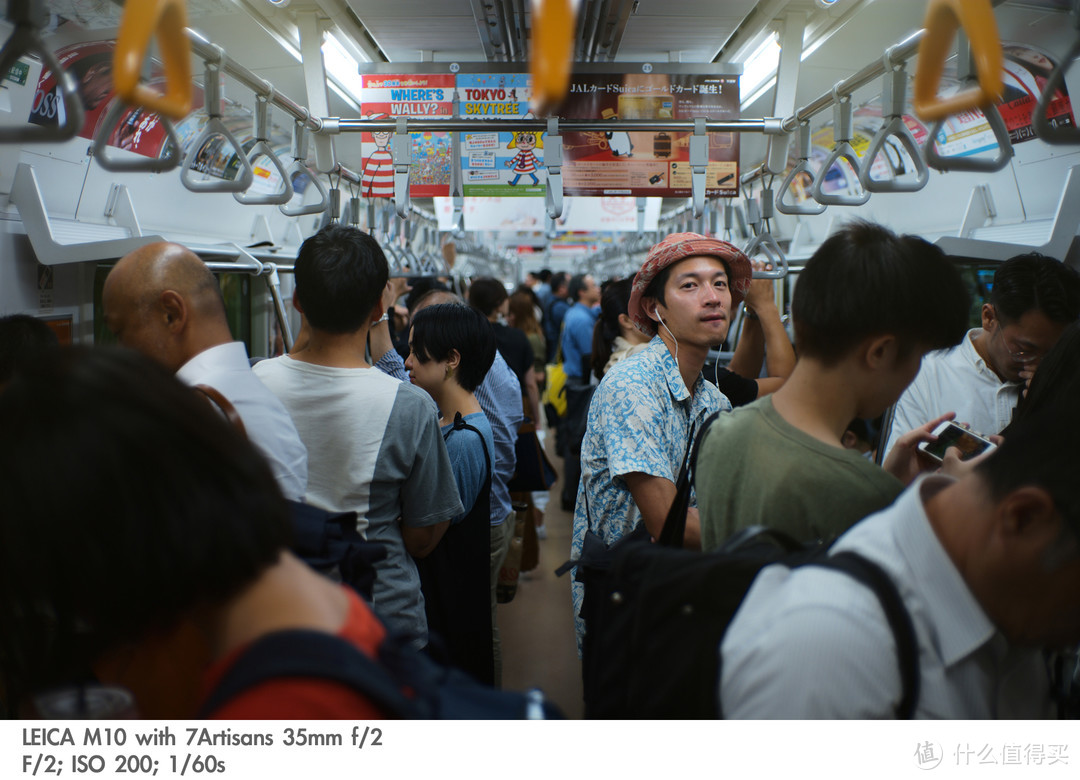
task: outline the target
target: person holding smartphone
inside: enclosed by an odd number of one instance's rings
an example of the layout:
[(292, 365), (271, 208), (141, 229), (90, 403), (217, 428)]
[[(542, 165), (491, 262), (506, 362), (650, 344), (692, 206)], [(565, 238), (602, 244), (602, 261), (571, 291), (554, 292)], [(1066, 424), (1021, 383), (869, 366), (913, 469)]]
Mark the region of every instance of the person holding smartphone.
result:
[(951, 411), (957, 419), (984, 436), (1001, 432), (1010, 421), (1027, 379), (1069, 325), (1080, 317), (1080, 274), (1060, 261), (1035, 253), (1016, 256), (1001, 264), (995, 273), (989, 301), (981, 306), (982, 327), (969, 330), (956, 348), (928, 355), (917, 376), (896, 404), (892, 425), (885, 443), (886, 456), (900, 434)]

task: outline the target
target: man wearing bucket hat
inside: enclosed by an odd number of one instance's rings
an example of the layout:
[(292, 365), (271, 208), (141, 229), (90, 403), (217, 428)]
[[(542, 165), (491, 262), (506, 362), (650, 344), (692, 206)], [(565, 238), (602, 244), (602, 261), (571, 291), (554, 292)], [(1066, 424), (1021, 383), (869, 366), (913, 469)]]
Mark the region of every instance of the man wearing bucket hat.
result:
[[(611, 545), (641, 522), (654, 537), (658, 536), (676, 493), (676, 483), (692, 434), (713, 412), (732, 409), (726, 397), (701, 375), (709, 349), (725, 341), (733, 309), (742, 303), (751, 283), (751, 264), (746, 255), (729, 243), (692, 233), (672, 234), (652, 248), (634, 280), (628, 311), (637, 328), (653, 339), (643, 351), (614, 365), (596, 389), (589, 409), (587, 430), (581, 452), (581, 476), (573, 525), (572, 558), (580, 556), (586, 531), (591, 530)], [(687, 518), (686, 546), (700, 545), (697, 509), (692, 507)], [(583, 595), (583, 584), (573, 581), (572, 590), (579, 647), (584, 630), (579, 614)]]
[(955, 345), (966, 330), (968, 297), (958, 270), (938, 248), (915, 236), (898, 236), (880, 225), (857, 221), (845, 226), (824, 242), (799, 275), (792, 306), (798, 361), (789, 379), (774, 393), (717, 418), (700, 436), (695, 478), (704, 551), (716, 549), (736, 531), (756, 524), (783, 531), (802, 541), (831, 540), (862, 518), (888, 506), (920, 472), (917, 443), (933, 439), (932, 432), (942, 417), (903, 435), (882, 468), (840, 443), (852, 418), (872, 419), (883, 412), (915, 377), (925, 352)]

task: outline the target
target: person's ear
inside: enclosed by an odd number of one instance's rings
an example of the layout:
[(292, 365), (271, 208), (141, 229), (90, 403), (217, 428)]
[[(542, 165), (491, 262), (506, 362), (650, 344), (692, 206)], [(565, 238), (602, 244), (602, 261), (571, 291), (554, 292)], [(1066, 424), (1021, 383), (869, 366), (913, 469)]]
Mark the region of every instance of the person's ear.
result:
[(457, 349), (451, 349), (445, 361), (449, 369), (456, 370), (461, 361), (461, 356)]
[(633, 322), (628, 314), (619, 314), (617, 320), (619, 325), (621, 329), (631, 329), (635, 327)]
[(661, 318), (660, 314), (657, 310), (660, 302), (654, 298), (642, 298), (642, 306), (647, 316), (655, 322), (659, 323)]
[(1016, 553), (1039, 558), (1046, 564), (1048, 552), (1053, 558), (1055, 552), (1061, 553), (1066, 557), (1075, 553), (1075, 544), (1069, 549), (1055, 549), (1061, 545), (1063, 525), (1062, 517), (1048, 491), (1039, 485), (1026, 485), (1011, 491), (997, 502), (996, 509), (999, 530), (1004, 546)]
[(867, 366), (874, 370), (890, 369), (895, 363), (898, 352), (898, 343), (896, 337), (890, 333), (878, 336), (872, 337), (865, 342), (864, 353), (864, 360)]
[(292, 305), (296, 311), (303, 315), (303, 308), (300, 303), (297, 292), (295, 288), (292, 297)]
[(381, 298), (376, 301), (375, 305), (371, 311), (369, 318), (370, 322), (374, 323), (382, 317), (385, 311)]
[(177, 333), (182, 330), (186, 323), (188, 313), (185, 300), (180, 294), (172, 290), (164, 290), (159, 297), (159, 301), (167, 329)]
[(983, 303), (981, 310), (981, 325), (984, 330), (991, 332), (997, 327), (999, 323), (996, 312), (993, 306), (988, 303)]

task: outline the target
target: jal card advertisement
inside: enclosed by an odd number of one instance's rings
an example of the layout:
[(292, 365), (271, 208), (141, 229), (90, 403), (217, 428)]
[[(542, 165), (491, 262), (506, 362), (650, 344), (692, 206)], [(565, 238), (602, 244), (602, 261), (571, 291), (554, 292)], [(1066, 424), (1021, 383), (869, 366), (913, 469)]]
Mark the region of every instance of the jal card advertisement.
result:
[[(563, 137), (565, 163), (562, 170), (566, 194), (593, 196), (621, 195), (668, 197), (690, 197), (692, 190), (689, 150), (690, 133), (658, 131), (613, 131), (566, 132)], [(737, 76), (640, 73), (619, 75), (573, 74), (569, 92), (557, 113), (566, 119), (635, 120), (689, 120), (699, 116), (716, 121), (739, 119), (739, 81)], [(706, 194), (711, 197), (737, 194), (739, 138), (733, 133), (709, 133)]]
[[(367, 74), (361, 76), (362, 93), (362, 114), (365, 119), (393, 120), (399, 117), (420, 118), (452, 118), (455, 82), (453, 74), (429, 74), (397, 75)], [(411, 132), (412, 150), (410, 162), (409, 186), (411, 197), (449, 196), (450, 188), (452, 149), (451, 133), (437, 132)], [(362, 133), (361, 196), (369, 198), (392, 198), (394, 193), (392, 144), (393, 132)]]

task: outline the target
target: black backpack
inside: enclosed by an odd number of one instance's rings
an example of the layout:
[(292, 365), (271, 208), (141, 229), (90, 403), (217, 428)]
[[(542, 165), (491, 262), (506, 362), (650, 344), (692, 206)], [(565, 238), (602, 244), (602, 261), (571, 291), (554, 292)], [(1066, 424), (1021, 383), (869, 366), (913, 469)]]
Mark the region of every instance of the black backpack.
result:
[(393, 635), (388, 635), (380, 646), (378, 659), (372, 659), (348, 641), (332, 634), (308, 630), (287, 630), (270, 634), (252, 643), (219, 682), (202, 706), (197, 718), (208, 717), (236, 695), (265, 681), (282, 677), (307, 677), (338, 682), (355, 690), (380, 709), (386, 717), (408, 719), (558, 719), (563, 716), (537, 689), (523, 693), (503, 691), (480, 684), (463, 672), (437, 663)]
[(804, 545), (781, 533), (758, 527), (743, 530), (719, 551), (706, 554), (681, 548), (690, 491), (690, 472), (697, 453), (688, 454), (679, 477), (677, 495), (660, 537), (654, 545), (642, 526), (609, 547), (594, 533), (588, 531), (575, 577), (586, 586), (580, 615), (586, 624), (582, 658), (586, 718), (721, 718), (718, 704), (721, 674), (719, 649), (722, 638), (758, 572), (765, 566), (778, 562), (787, 566), (818, 565), (842, 571), (859, 580), (877, 595), (896, 638), (903, 690), (896, 717), (912, 718), (919, 696), (918, 646), (911, 619), (892, 581), (876, 564), (850, 551), (829, 555), (825, 544)]

